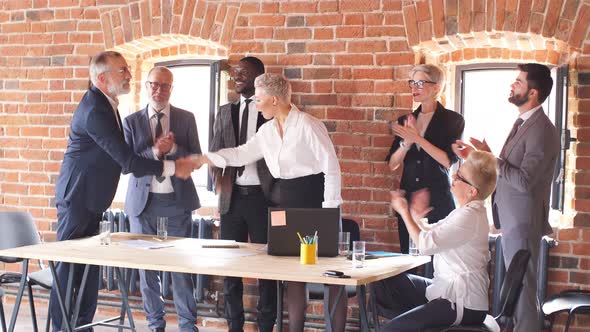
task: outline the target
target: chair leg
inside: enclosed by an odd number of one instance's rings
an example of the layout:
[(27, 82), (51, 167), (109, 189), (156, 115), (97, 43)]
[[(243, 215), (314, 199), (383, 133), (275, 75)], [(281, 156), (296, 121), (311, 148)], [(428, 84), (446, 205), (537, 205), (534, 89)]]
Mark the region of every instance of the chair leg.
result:
[(38, 328), (36, 314), (33, 296), (33, 292), (31, 283), (28, 280), (27, 285), (29, 302), (30, 312), (33, 326), (33, 330), (34, 332), (38, 332)]
[[(46, 323), (45, 332), (50, 332), (51, 324), (51, 310), (50, 312), (51, 304), (51, 296), (48, 302), (47, 318)], [(51, 292), (51, 288), (49, 291)]]
[(370, 293), (369, 304), (372, 315), (373, 323), (376, 332), (380, 330), (380, 325), (379, 316), (377, 310), (376, 300), (376, 296), (374, 288), (370, 284)]
[(22, 269), (21, 280), (19, 284), (19, 288), (16, 299), (14, 305), (12, 314), (10, 324), (8, 328), (9, 331), (14, 331), (22, 297), (24, 292), (25, 284), (27, 284), (28, 266), (28, 259), (24, 259), (22, 263)]
[(3, 300), (4, 299), (0, 298), (0, 325), (2, 329), (2, 332), (6, 332), (6, 322), (4, 312), (3, 304)]
[(572, 311), (571, 310), (568, 314), (568, 316), (564, 332), (569, 332), (569, 328), (572, 320), (575, 315), (576, 314)]

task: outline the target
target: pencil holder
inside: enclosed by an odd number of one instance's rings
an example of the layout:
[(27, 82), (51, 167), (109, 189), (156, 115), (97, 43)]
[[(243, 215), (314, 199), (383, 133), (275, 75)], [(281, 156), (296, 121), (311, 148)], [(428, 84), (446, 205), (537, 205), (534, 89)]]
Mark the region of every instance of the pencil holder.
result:
[(301, 245), (300, 243), (300, 264), (316, 264), (316, 262), (317, 244), (306, 244), (302, 243)]

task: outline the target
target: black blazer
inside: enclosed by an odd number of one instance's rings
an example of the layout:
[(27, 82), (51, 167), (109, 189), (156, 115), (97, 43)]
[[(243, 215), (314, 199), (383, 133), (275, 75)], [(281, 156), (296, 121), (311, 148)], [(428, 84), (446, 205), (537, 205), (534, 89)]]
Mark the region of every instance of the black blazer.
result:
[[(439, 163), (422, 149), (419, 150), (414, 143), (406, 155), (403, 164), (403, 174), (401, 179), (400, 188), (409, 191), (413, 191), (427, 187), (432, 189), (435, 188), (446, 189), (450, 188), (449, 177), (449, 170)], [(451, 164), (455, 163), (459, 159), (452, 150), (452, 145), (456, 140), (461, 138), (465, 125), (463, 117), (459, 114), (450, 110), (446, 109), (439, 102), (423, 137), (440, 149), (446, 152)], [(392, 155), (400, 146), (401, 138), (396, 136), (386, 160), (389, 161)], [(421, 105), (411, 114), (417, 118), (421, 111)], [(407, 116), (399, 118), (398, 122), (402, 125)]]
[[(215, 152), (221, 149), (234, 147), (238, 146), (239, 132), (238, 126), (239, 118), (238, 120), (240, 101), (233, 103), (229, 103), (221, 106), (215, 119), (214, 128), (214, 136), (210, 148), (210, 152)], [(210, 167), (215, 186), (215, 190), (219, 195), (219, 212), (223, 214), (227, 213), (230, 209), (233, 185), (235, 183), (237, 167), (228, 167), (224, 170), (214, 167)], [(256, 162), (257, 170), (262, 189), (267, 199), (270, 199), (270, 193), (274, 180), (263, 158)], [(257, 129), (266, 121), (263, 117), (261, 113), (258, 114)]]
[(124, 140), (123, 131), (119, 127), (111, 105), (105, 95), (97, 87), (91, 87), (84, 95), (75, 112), (71, 121), (68, 145), (64, 156), (55, 190), (56, 203), (67, 202), (94, 212), (103, 212), (110, 206), (115, 194), (121, 172), (126, 173), (133, 173), (138, 176), (150, 174), (161, 175), (164, 166), (161, 161), (145, 159), (135, 155)]

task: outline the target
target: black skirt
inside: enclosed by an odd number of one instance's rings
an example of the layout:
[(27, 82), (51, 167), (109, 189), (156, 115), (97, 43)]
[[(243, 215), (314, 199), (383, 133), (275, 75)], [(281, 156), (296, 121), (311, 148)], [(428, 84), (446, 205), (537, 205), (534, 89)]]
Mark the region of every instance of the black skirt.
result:
[(305, 176), (292, 179), (279, 179), (274, 183), (271, 195), (271, 201), (275, 206), (285, 208), (322, 208), (322, 204), (324, 199), (324, 186), (325, 178), (324, 173), (319, 173), (317, 174)]

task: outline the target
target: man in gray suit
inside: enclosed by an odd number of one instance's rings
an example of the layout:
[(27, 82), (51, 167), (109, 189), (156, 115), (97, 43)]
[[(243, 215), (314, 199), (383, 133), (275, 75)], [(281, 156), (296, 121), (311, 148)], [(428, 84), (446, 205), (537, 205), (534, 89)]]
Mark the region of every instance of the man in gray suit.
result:
[[(515, 253), (520, 249), (530, 250), (531, 258), (528, 264), (523, 287), (515, 313), (515, 331), (519, 332), (542, 331), (542, 326), (539, 317), (539, 308), (536, 299), (537, 282), (536, 278), (540, 239), (544, 235), (553, 233), (548, 221), (550, 189), (559, 152), (559, 142), (558, 131), (543, 111), (542, 104), (550, 93), (553, 83), (549, 69), (544, 65), (529, 63), (518, 65), (520, 72), (512, 86), (509, 101), (518, 107), (519, 115), (501, 151), (498, 161), (499, 170), (496, 190), (492, 197), (492, 207), (495, 227), (502, 229), (502, 244), (505, 263), (509, 265)], [(458, 140), (453, 149), (460, 157), (465, 158), (474, 148)], [(470, 141), (476, 149), (490, 151), (486, 142), (471, 138)]]
[[(219, 210), (221, 217), (221, 238), (245, 242), (249, 240), (254, 243), (267, 243), (267, 218), (271, 186), (274, 180), (263, 159), (243, 167), (228, 167), (224, 169), (214, 168), (212, 172), (219, 197)], [(254, 57), (244, 57), (233, 70), (232, 77), (235, 83), (235, 91), (241, 96), (238, 101), (221, 106), (215, 120), (213, 141), (210, 148), (212, 152), (225, 148), (235, 147), (243, 144), (256, 133), (258, 129), (265, 121), (253, 101), (254, 89), (254, 79), (265, 71), (263, 62)], [(229, 331), (236, 332), (243, 331), (244, 320), (243, 295), (243, 284), (241, 278), (226, 277), (224, 281), (224, 291), (225, 311)], [(276, 317), (276, 282), (269, 280), (259, 280), (259, 295), (257, 323), (260, 331), (272, 331)]]
[[(173, 73), (165, 67), (154, 67), (149, 73), (145, 84), (150, 104), (143, 109), (127, 117), (124, 122), (125, 140), (135, 153), (146, 158), (174, 160), (188, 155), (201, 153), (195, 119), (192, 113), (175, 107), (169, 104), (173, 81)], [(187, 237), (191, 236), (192, 212), (201, 206), (192, 179), (183, 180), (174, 176), (164, 177), (148, 175), (140, 177), (130, 176), (125, 207), (125, 211), (130, 217), (131, 233), (156, 234), (157, 227), (156, 217), (168, 217), (168, 234), (172, 236)], [(150, 330), (160, 332), (165, 330), (166, 323), (164, 319), (164, 303), (161, 293), (161, 285), (158, 272), (140, 270), (140, 286), (145, 310)], [(172, 285), (174, 302), (178, 316), (180, 332), (199, 331), (195, 326), (197, 314), (196, 302), (193, 296), (193, 284), (190, 274), (172, 273)]]

